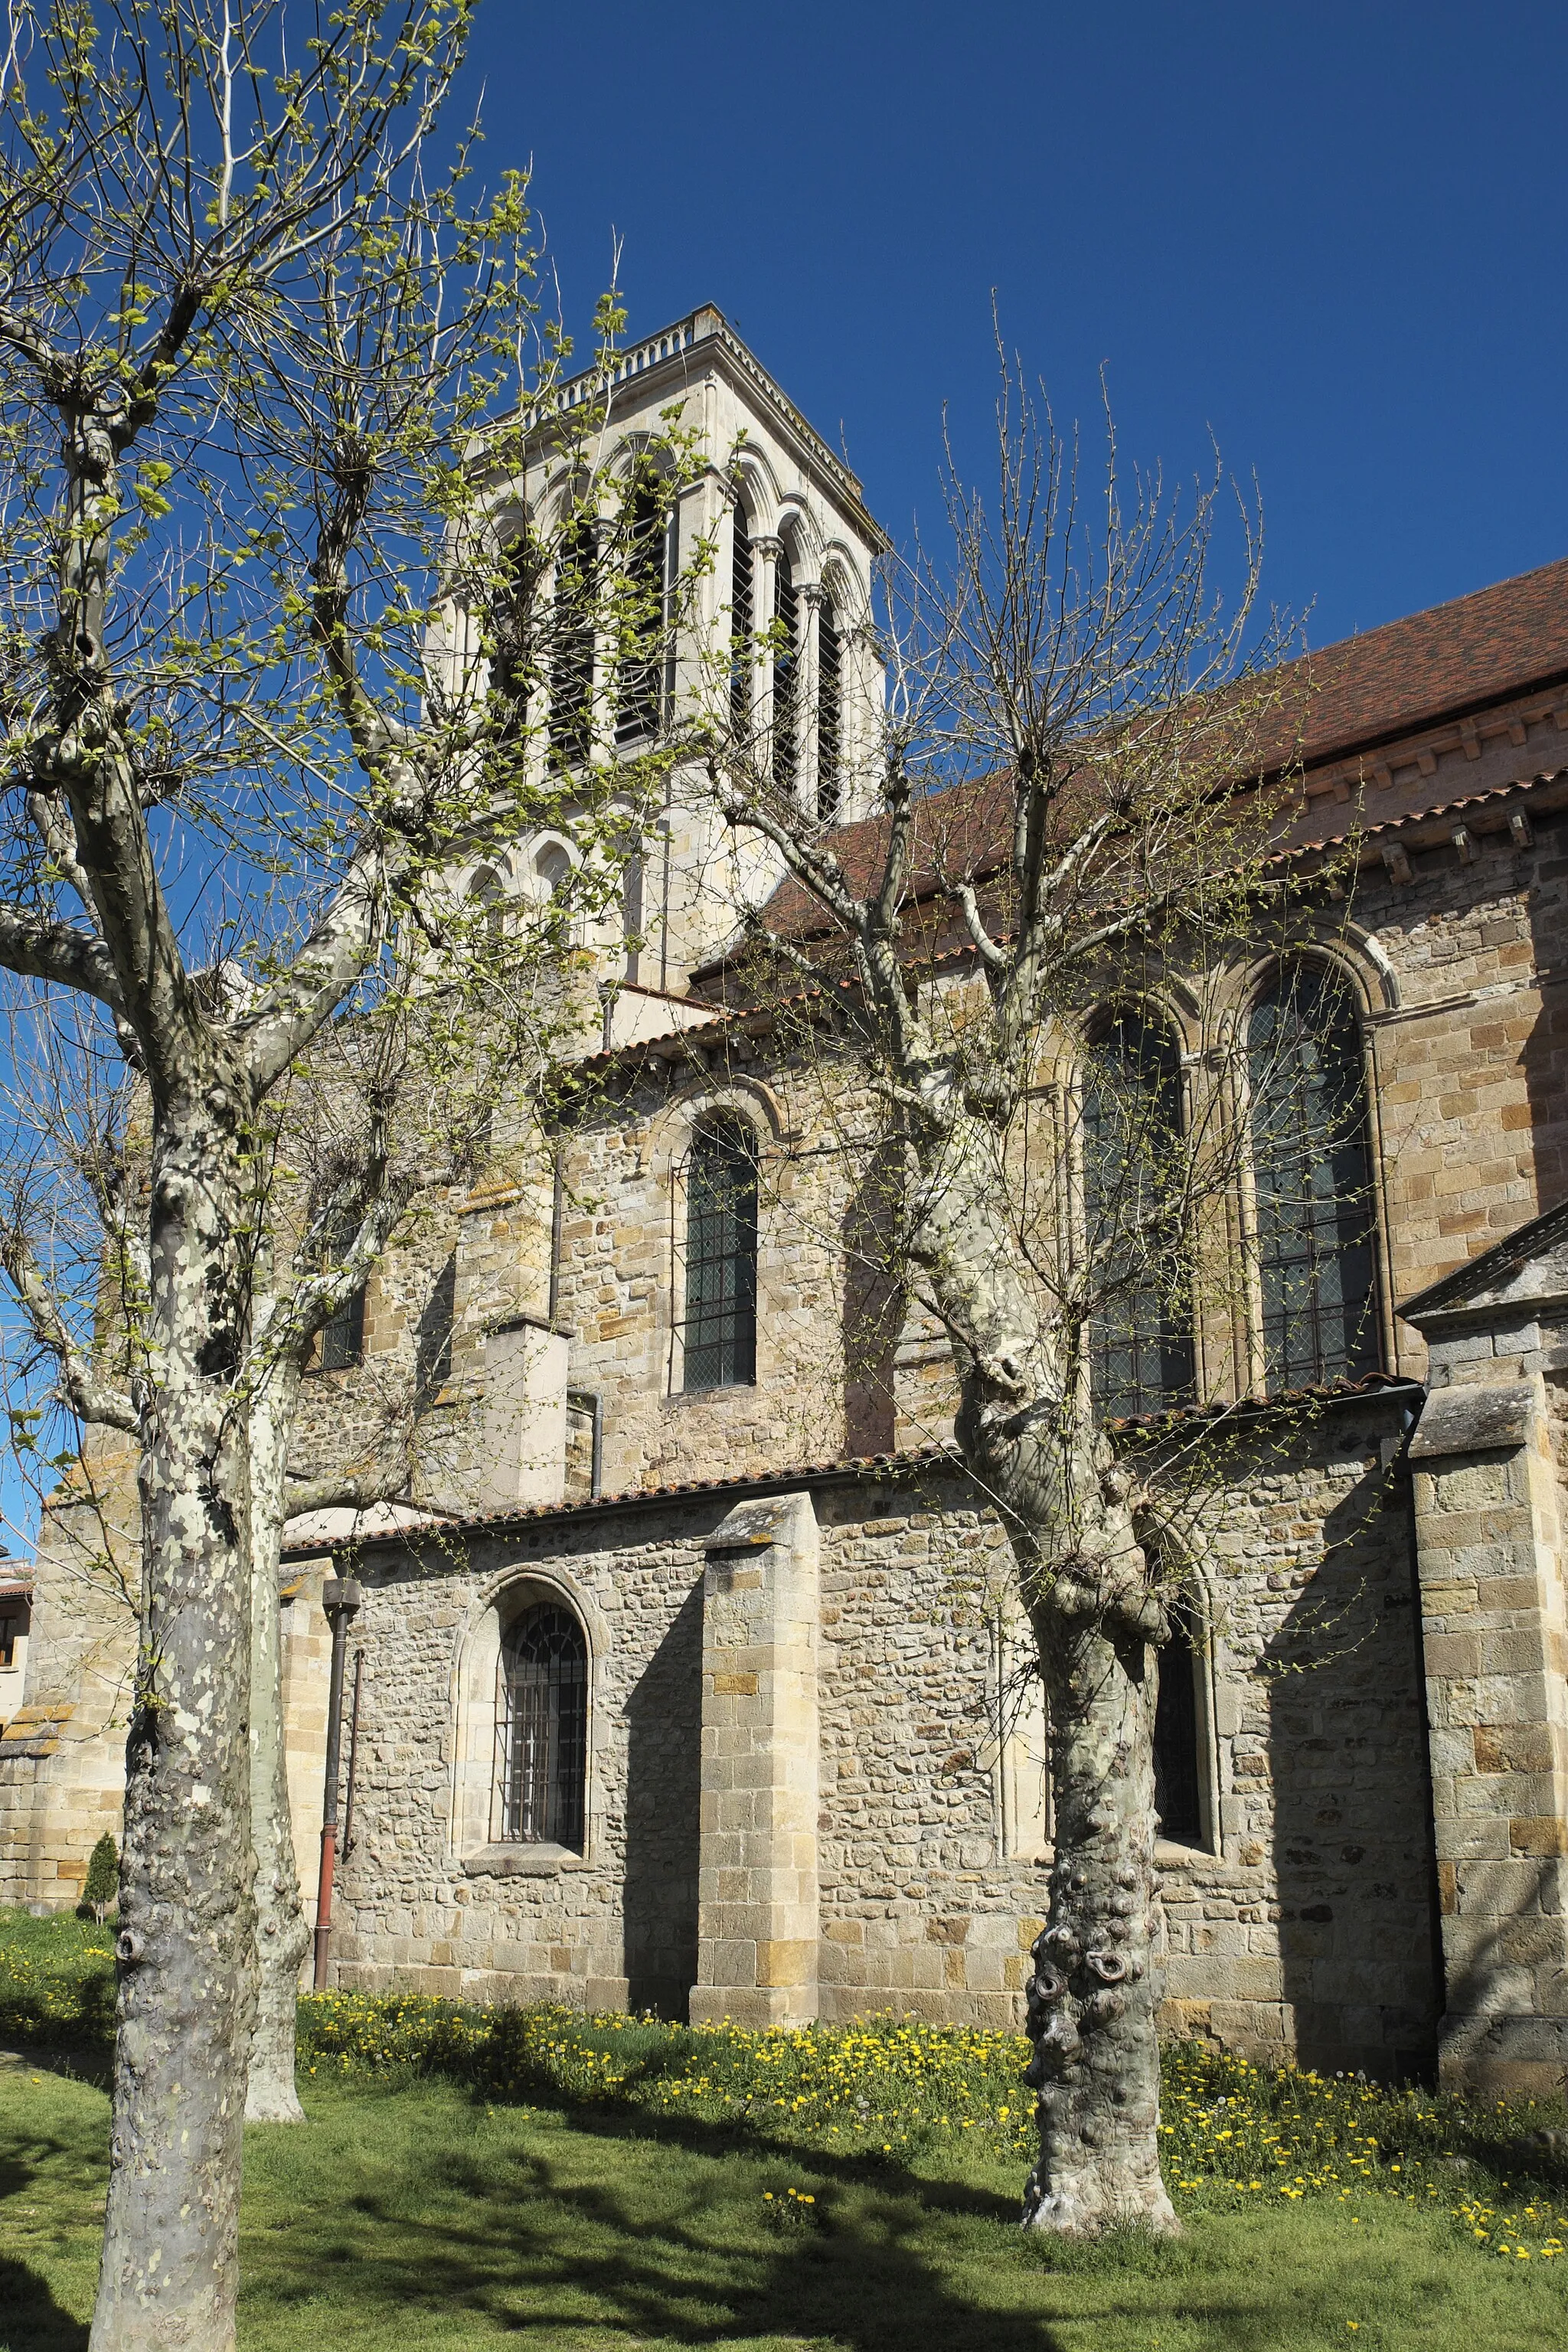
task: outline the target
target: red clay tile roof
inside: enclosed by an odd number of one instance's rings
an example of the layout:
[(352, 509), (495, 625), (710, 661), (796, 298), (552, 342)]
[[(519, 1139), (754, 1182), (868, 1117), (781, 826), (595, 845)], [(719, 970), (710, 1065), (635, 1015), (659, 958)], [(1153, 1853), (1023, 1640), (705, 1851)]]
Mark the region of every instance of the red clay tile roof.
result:
[(1302, 756), (1310, 765), (1568, 677), (1568, 558), (1304, 656), (1299, 666), (1311, 683)]
[[(1568, 677), (1568, 558), (1305, 656), (1283, 668), (1279, 740), (1258, 747), (1260, 770), (1297, 757), (1308, 770)], [(938, 861), (953, 872), (994, 870), (1007, 861), (1012, 795), (1006, 776), (998, 772), (930, 796), (919, 808), (909, 896), (918, 900), (931, 894)], [(888, 820), (879, 815), (840, 828), (832, 845), (853, 890), (864, 893), (879, 873)], [(1365, 807), (1367, 831), (1436, 814), (1447, 804), (1447, 786), (1415, 776)], [(1342, 804), (1323, 799), (1299, 812), (1280, 838), (1285, 854), (1341, 842), (1348, 835)], [(785, 881), (768, 904), (768, 928), (801, 937), (828, 928), (819, 907), (795, 883)]]

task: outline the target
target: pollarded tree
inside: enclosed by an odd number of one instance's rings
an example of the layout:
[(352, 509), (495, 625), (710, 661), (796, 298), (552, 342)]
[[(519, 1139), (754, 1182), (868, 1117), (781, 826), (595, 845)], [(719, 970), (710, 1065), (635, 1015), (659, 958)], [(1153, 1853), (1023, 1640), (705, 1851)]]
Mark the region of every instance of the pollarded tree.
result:
[[(239, 2147), (253, 1995), (247, 1732), (256, 1501), (253, 1406), (300, 1334), (301, 1295), (273, 1291), (267, 1254), (279, 1093), (341, 1020), (394, 1022), (442, 979), (441, 877), (476, 850), (546, 824), (594, 831), (599, 776), (568, 779), (540, 750), (541, 710), (566, 699), (582, 636), (647, 643), (646, 567), (619, 559), (647, 519), (599, 470), (600, 398), (551, 409), (563, 345), (532, 338), (527, 215), (515, 180), (485, 203), (467, 195), (468, 142), (435, 152), (437, 115), (466, 49), (471, 0), (345, 0), (329, 12), (257, 0), (12, 0), (0, 69), (0, 635), (6, 798), (0, 954), (35, 1059), (98, 1071), (115, 1055), (133, 1075), (137, 1130), (69, 1160), (110, 1232), (113, 1347), (93, 1346), (102, 1279), (56, 1284), (48, 1218), (7, 1217), (5, 1265), (72, 1414), (119, 1428), (137, 1453), (142, 1576), (121, 1873), (112, 2153), (94, 2347), (233, 2343)], [(506, 503), (542, 412), (574, 492), (546, 528)], [(382, 1215), (359, 1173), (361, 1217), (335, 1271), (353, 1276)]]
[[(875, 776), (856, 781), (873, 814), (840, 835), (773, 758), (765, 695), (745, 736), (733, 730), (730, 646), (714, 652), (709, 776), (724, 818), (772, 843), (786, 882), (752, 920), (750, 956), (769, 971), (773, 1003), (797, 990), (800, 1041), (814, 1037), (826, 1113), (870, 1098), (879, 1129), (846, 1139), (880, 1174), (882, 1238), (861, 1245), (866, 1280), (898, 1286), (952, 1342), (961, 1456), (1006, 1528), (1047, 1699), (1055, 1848), (1049, 1919), (1035, 1948), (1028, 2011), (1041, 2145), (1025, 2210), (1035, 2227), (1087, 2233), (1121, 2221), (1174, 2227), (1159, 2163), (1153, 1731), (1159, 1651), (1173, 1633), (1184, 1574), (1182, 1542), (1220, 1482), (1233, 1426), (1223, 1411), (1176, 1441), (1131, 1452), (1106, 1434), (1139, 1347), (1147, 1359), (1238, 1307), (1216, 1232), (1237, 1189), (1242, 1042), (1214, 1004), (1206, 974), (1264, 928), (1287, 936), (1289, 918), (1268, 854), (1277, 800), (1265, 777), (1289, 767), (1296, 730), (1275, 626), (1249, 634), (1258, 541), (1245, 514), (1237, 598), (1223, 610), (1207, 574), (1223, 481), (1199, 488), (1184, 509), (1145, 483), (1123, 512), (1112, 450), (1100, 511), (1082, 495), (1071, 457), (1005, 381), (999, 494), (993, 508), (949, 477), (952, 559), (891, 573), (885, 650), (892, 688)], [(1172, 979), (1189, 980), (1205, 1044), (1185, 1115), (1175, 1115), (1184, 1076), (1150, 1010)], [(1192, 1355), (1170, 1394), (1196, 1393)]]

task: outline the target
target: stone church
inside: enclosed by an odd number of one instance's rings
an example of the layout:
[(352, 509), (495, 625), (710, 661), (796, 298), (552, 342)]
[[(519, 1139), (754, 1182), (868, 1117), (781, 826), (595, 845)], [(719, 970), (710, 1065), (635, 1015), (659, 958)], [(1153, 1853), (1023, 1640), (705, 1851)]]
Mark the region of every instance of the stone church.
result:
[[(325, 1339), (306, 1402), (306, 1448), (319, 1464), (355, 1444), (390, 1391), (415, 1396), (430, 1465), (408, 1503), (291, 1525), (279, 1597), (300, 1881), (315, 1885), (330, 1648), (322, 1580), (353, 1576), (363, 1598), (347, 1630), (342, 1853), (330, 1951), (336, 1983), (784, 2024), (889, 2009), (938, 2020), (1010, 2024), (1047, 1899), (1049, 1827), (1042, 1722), (998, 1524), (951, 1453), (952, 1374), (940, 1333), (906, 1322), (863, 1349), (847, 1244), (865, 1171), (817, 1128), (768, 1003), (736, 1002), (721, 982), (743, 906), (766, 903), (780, 877), (677, 789), (631, 879), (625, 934), (588, 940), (603, 985), (573, 1110), (545, 1147), (521, 1131), (476, 1188), (437, 1207)], [(1240, 1448), (1183, 1637), (1164, 1661), (1158, 1722), (1167, 2025), (1253, 2055), (1521, 2089), (1556, 2088), (1568, 2072), (1568, 1629), (1563, 1540), (1568, 1338), (1568, 561), (1313, 654), (1297, 800), (1282, 860), (1350, 847), (1356, 882), (1283, 969), (1262, 955), (1222, 977), (1239, 1018), (1261, 1021), (1293, 990), (1299, 1111), (1310, 1130), (1315, 1071), (1337, 1067), (1358, 1111), (1299, 1229), (1268, 1238), (1238, 1214), (1236, 1329), (1152, 1351), (1121, 1367), (1124, 1417), (1194, 1412), (1189, 1392), (1253, 1397), (1268, 1442)], [(681, 499), (671, 559), (710, 535), (710, 621), (775, 622), (774, 713), (787, 706), (789, 772), (854, 858), (874, 824), (864, 780), (880, 685), (864, 624), (879, 535), (855, 479), (716, 311), (702, 310), (624, 355), (613, 419), (631, 448), (675, 403), (713, 460)], [(0, 1742), (0, 1900), (73, 1903), (94, 1837), (116, 1821), (132, 1619), (89, 1559), (125, 1555), (128, 1465), (106, 1444), (44, 1513), (25, 1675)], [(465, 877), (501, 905), (550, 889), (572, 845), (544, 838)], [(1184, 1072), (1203, 1058), (1189, 1006), (1154, 1009)], [(1268, 1137), (1242, 1137), (1262, 1187)]]

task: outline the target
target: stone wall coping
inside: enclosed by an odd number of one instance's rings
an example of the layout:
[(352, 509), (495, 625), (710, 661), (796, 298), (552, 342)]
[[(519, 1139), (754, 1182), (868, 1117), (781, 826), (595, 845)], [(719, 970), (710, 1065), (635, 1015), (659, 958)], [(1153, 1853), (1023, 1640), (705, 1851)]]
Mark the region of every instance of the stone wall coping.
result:
[(1479, 1452), (1514, 1451), (1527, 1441), (1536, 1403), (1535, 1391), (1528, 1381), (1494, 1385), (1465, 1384), (1431, 1391), (1408, 1448), (1412, 1459), (1441, 1457)]

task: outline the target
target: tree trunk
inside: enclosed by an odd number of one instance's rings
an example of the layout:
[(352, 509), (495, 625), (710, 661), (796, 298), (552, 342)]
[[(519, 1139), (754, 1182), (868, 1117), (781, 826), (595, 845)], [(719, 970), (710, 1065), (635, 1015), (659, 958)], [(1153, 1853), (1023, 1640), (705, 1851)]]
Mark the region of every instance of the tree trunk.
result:
[(256, 1858), (255, 1887), (258, 1993), (245, 2113), (247, 2121), (304, 2122), (296, 2087), (296, 2024), (300, 1970), (311, 1943), (298, 1882), (292, 1833), (282, 1705), (279, 1593), (287, 1455), (300, 1386), (300, 1369), (291, 1355), (264, 1370), (250, 1405), (251, 1673), (250, 1758), (251, 1828)]
[(246, 1433), (233, 1388), (247, 1334), (241, 1243), (241, 1161), (236, 1134), (244, 1085), (208, 1072), (176, 1102), (155, 1106), (150, 1213), (149, 1385), (140, 1475), (143, 1560), (142, 1641), (129, 1739), (118, 1954), (120, 1960), (109, 2191), (90, 2352), (228, 2352), (234, 2342), (242, 2120), (253, 1994), (248, 1785), (249, 1597)]
[(1033, 1612), (1047, 1692), (1051, 1749), (1054, 1857), (1047, 1925), (1034, 1945), (1026, 2028), (1036, 2048), (1026, 2078), (1037, 2090), (1040, 2153), (1026, 2189), (1025, 2221), (1032, 2227), (1081, 2235), (1127, 2222), (1167, 2231), (1178, 2227), (1158, 2165), (1159, 2068), (1155, 2021), (1160, 1993), (1152, 1963), (1156, 1922), (1152, 1731), (1157, 1679), (1154, 1651), (1132, 1634), (1118, 1637), (1067, 1622), (1045, 1604)]
[(1095, 1423), (1061, 1301), (1035, 1287), (1004, 1213), (1008, 1196), (1005, 1123), (974, 1113), (929, 1078), (930, 1127), (917, 1135), (912, 1245), (952, 1340), (961, 1391), (955, 1435), (966, 1461), (1006, 1526), (1037, 1643), (1049, 1714), (1055, 1854), (1048, 1924), (1035, 1946), (1026, 2027), (1036, 2046), (1027, 2078), (1037, 2092), (1040, 2156), (1026, 2189), (1025, 2220), (1030, 2226), (1083, 2235), (1128, 2221), (1167, 2231), (1178, 2227), (1160, 2174), (1157, 1993), (1151, 1967), (1158, 1895), (1153, 1875), (1153, 1645), (1168, 1638), (1169, 1621), (1134, 1535), (1125, 1479)]

